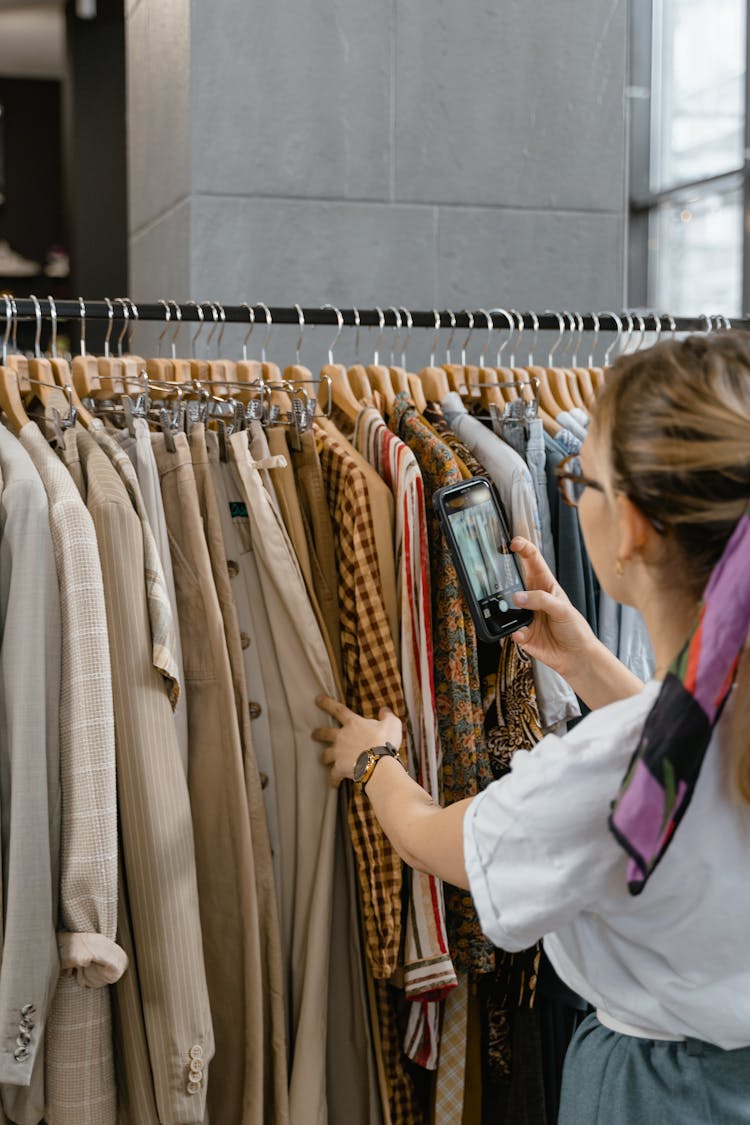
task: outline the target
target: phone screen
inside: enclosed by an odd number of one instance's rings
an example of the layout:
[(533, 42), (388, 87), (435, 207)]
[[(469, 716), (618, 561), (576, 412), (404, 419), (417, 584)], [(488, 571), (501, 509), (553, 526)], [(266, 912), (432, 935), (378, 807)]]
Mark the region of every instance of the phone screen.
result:
[(445, 497), (445, 511), (474, 594), (484, 617), (488, 619), (498, 612), (504, 613), (513, 608), (512, 593), (524, 589), (489, 487), (481, 482)]

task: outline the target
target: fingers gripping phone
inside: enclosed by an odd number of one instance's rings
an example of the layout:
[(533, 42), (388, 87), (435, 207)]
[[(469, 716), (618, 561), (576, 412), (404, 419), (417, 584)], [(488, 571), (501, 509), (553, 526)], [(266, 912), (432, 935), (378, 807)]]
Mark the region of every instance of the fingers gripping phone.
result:
[(497, 496), (490, 481), (482, 477), (476, 477), (435, 491), (433, 501), (480, 639), (487, 642), (495, 642), (530, 622), (534, 614), (513, 605), (513, 594), (524, 589), (519, 564), (510, 549), (510, 537)]

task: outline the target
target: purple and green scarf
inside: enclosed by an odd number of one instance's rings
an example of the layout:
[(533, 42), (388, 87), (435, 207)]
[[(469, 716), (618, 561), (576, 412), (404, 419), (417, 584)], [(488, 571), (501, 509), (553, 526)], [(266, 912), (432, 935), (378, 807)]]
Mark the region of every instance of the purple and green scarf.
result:
[(667, 849), (691, 800), (709, 742), (733, 683), (742, 650), (750, 627), (750, 510), (749, 506), (733, 533), (708, 582), (691, 635), (669, 669), (614, 802), (609, 820), (610, 829), (630, 858), (627, 874), (628, 887), (632, 896), (640, 893)]

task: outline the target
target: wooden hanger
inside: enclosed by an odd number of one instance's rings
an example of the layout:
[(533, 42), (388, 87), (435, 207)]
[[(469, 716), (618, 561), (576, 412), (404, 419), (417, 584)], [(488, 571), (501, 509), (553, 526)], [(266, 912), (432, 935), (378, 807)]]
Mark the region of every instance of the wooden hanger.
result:
[(76, 417), (84, 427), (88, 428), (93, 416), (83, 404), (76, 390), (72, 373), (69, 363), (64, 358), (53, 356), (50, 361), (53, 377), (58, 386), (69, 394), (71, 403), (76, 411)]
[[(362, 406), (353, 389), (346, 367), (334, 361), (334, 350), (342, 331), (344, 321), (341, 311), (330, 304), (322, 307), (330, 308), (335, 312), (337, 323), (337, 331), (328, 348), (328, 362), (321, 368), (321, 378), (318, 390), (318, 404), (323, 411), (328, 409), (329, 379), (330, 387), (331, 401), (351, 425), (355, 425)], [(359, 329), (359, 314), (355, 308), (355, 324), (357, 328), (357, 346)]]
[(358, 400), (360, 404), (371, 402), (373, 389), (368, 377), (366, 367), (361, 364), (355, 364), (348, 369), (347, 374), (348, 380), (353, 396)]
[(366, 372), (371, 388), (382, 395), (389, 414), (394, 406), (395, 394), (389, 368), (379, 364), (373, 364), (366, 367)]
[(413, 405), (419, 413), (424, 414), (427, 408), (427, 401), (422, 381), (419, 375), (408, 373), (407, 378), (410, 389), (410, 395)]
[(23, 427), (30, 422), (20, 393), (18, 375), (15, 368), (4, 365), (0, 367), (0, 406), (7, 420), (14, 432), (18, 434)]
[(442, 367), (428, 366), (420, 371), (418, 377), (422, 390), (427, 401), (443, 402), (451, 390), (446, 371)]
[[(331, 391), (332, 401), (336, 408), (354, 425), (362, 407), (361, 402), (357, 400), (351, 386), (346, 369), (342, 364), (328, 363), (322, 368), (321, 375), (327, 375), (331, 381)], [(318, 390), (318, 402), (324, 410), (327, 406), (328, 398), (328, 385), (322, 378)]]

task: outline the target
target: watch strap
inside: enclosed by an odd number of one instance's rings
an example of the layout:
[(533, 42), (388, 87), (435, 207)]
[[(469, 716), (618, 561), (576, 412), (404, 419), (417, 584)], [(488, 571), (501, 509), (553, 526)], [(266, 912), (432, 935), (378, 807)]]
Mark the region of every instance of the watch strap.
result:
[(359, 782), (364, 792), (366, 785), (380, 760), (385, 757), (395, 757), (398, 761), (398, 751), (389, 741), (383, 745), (369, 748), (367, 763)]

